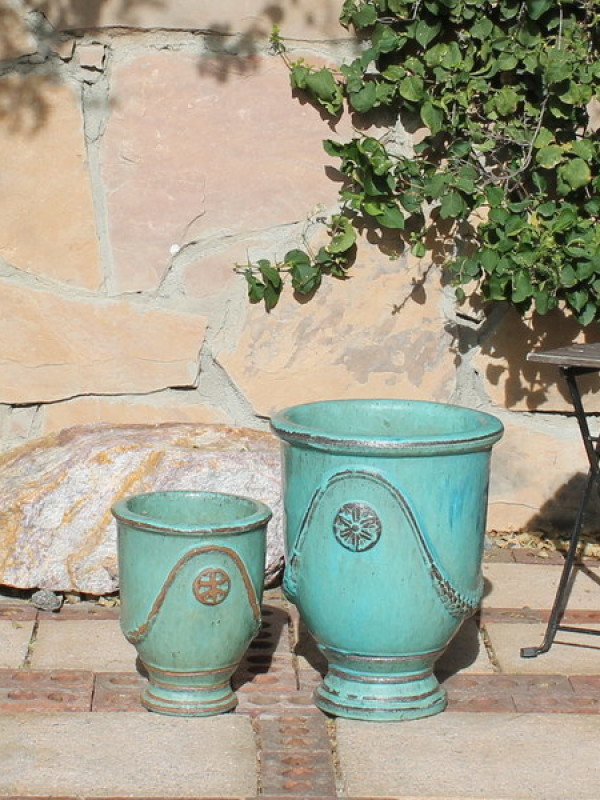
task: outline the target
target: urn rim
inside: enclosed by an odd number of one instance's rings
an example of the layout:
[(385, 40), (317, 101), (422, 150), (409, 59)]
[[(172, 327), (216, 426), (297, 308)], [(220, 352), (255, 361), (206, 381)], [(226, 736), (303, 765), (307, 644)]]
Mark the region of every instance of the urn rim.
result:
[[(272, 517), (272, 510), (264, 503), (254, 498), (232, 493), (189, 490), (165, 490), (130, 495), (116, 502), (111, 510), (117, 522), (137, 528), (159, 533), (168, 533), (176, 535), (234, 535), (244, 533), (267, 525)], [(237, 505), (238, 514), (222, 515), (223, 519), (218, 519), (218, 513), (213, 521), (203, 519), (201, 514), (196, 521), (183, 521), (173, 516), (161, 518), (160, 514), (142, 513), (143, 506), (162, 502), (171, 503), (186, 501), (198, 504), (204, 503)]]
[[(271, 430), (282, 440), (294, 445), (333, 452), (364, 453), (391, 455), (445, 454), (451, 452), (471, 452), (488, 449), (502, 437), (504, 429), (502, 422), (491, 414), (462, 406), (420, 400), (366, 399), (361, 398), (317, 401), (288, 407), (273, 414), (270, 419)], [(410, 424), (394, 429), (394, 423), (400, 422), (405, 417)], [(415, 415), (419, 416), (418, 425), (414, 425)], [(347, 427), (343, 424), (345, 419), (349, 420)], [(333, 423), (328, 427), (327, 420)]]

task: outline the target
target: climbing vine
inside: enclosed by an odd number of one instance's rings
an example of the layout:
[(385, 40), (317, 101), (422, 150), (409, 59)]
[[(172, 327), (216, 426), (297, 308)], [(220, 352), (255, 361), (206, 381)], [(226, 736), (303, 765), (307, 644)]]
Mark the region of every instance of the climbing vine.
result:
[[(276, 31), (271, 42), (290, 67), (291, 85), (334, 117), (346, 112), (371, 119), (373, 112), (384, 111), (395, 121), (382, 137), (358, 133), (348, 142), (324, 140), (325, 152), (338, 159), (344, 179), (339, 195), (339, 211), (327, 221), (328, 242), (315, 253), (307, 246), (289, 251), (280, 261), (264, 259), (236, 267), (246, 276), (250, 300), (274, 308), (286, 283), (302, 296), (315, 292), (325, 275), (344, 278), (352, 264), (358, 232), (367, 225), (397, 239), (398, 251), (408, 246), (419, 259), (436, 251), (455, 286), (458, 299), (475, 293), (487, 300), (506, 300), (523, 313), (534, 310), (541, 315), (556, 307), (568, 309), (584, 325), (600, 318), (600, 138), (590, 119), (600, 91), (600, 0), (345, 0), (340, 23), (356, 30), (361, 42), (360, 57), (335, 69), (318, 68), (301, 61), (289, 61), (284, 41)], [(425, 129), (411, 153), (397, 147), (396, 123)]]

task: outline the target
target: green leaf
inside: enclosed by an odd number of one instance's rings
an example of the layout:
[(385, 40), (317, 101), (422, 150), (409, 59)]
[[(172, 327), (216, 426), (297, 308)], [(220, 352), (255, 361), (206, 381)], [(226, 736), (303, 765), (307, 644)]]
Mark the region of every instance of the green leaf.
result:
[(522, 270), (513, 275), (512, 286), (512, 300), (516, 303), (521, 303), (532, 296), (533, 292), (533, 288), (530, 275), (526, 270)]
[(559, 177), (572, 189), (578, 189), (588, 184), (592, 178), (590, 168), (587, 162), (580, 158), (575, 158), (570, 160), (559, 168)]
[(317, 71), (308, 73), (305, 77), (305, 84), (307, 89), (315, 96), (318, 101), (332, 113), (338, 113), (342, 107), (342, 96), (341, 91), (330, 70), (323, 68)]
[(559, 83), (570, 77), (571, 71), (570, 56), (567, 51), (558, 48), (554, 48), (548, 51), (544, 74), (548, 84)]
[(429, 128), (432, 134), (438, 133), (442, 128), (444, 116), (442, 110), (438, 107), (434, 105), (431, 101), (427, 101), (421, 108), (420, 114), (422, 122)]
[(269, 282), (265, 287), (264, 294), (263, 298), (266, 310), (269, 311), (273, 309), (278, 303), (281, 292), (281, 287), (278, 289)]
[(323, 148), (327, 154), (336, 157), (344, 157), (346, 154), (347, 145), (346, 144), (327, 139), (323, 141)]
[(488, 185), (485, 189), (485, 194), (488, 204), (492, 207), (497, 207), (501, 205), (505, 198), (505, 192), (501, 187), (492, 185)]
[(377, 20), (377, 13), (375, 7), (372, 5), (363, 5), (361, 9), (352, 15), (352, 23), (356, 28), (360, 29), (374, 25)]
[(292, 267), (297, 266), (310, 264), (310, 258), (307, 253), (298, 249), (294, 249), (287, 252), (284, 257), (284, 263)]
[(415, 35), (416, 40), (424, 49), (434, 39), (435, 39), (441, 30), (441, 23), (439, 22), (432, 24), (422, 18), (416, 26)]
[(576, 271), (579, 280), (586, 280), (596, 273), (600, 266), (600, 265), (597, 265), (590, 261), (585, 261), (578, 264)]
[(589, 324), (595, 319), (597, 311), (596, 305), (592, 302), (588, 302), (584, 308), (576, 315), (577, 319), (583, 326), (587, 326)]
[(579, 139), (571, 142), (571, 149), (573, 153), (588, 162), (594, 158), (595, 150), (593, 142), (588, 139)]
[(560, 275), (560, 283), (564, 286), (568, 288), (575, 286), (579, 281), (578, 277), (575, 271), (571, 265), (566, 265), (561, 268)]
[(256, 279), (251, 269), (247, 269), (244, 273), (248, 287), (248, 298), (251, 303), (257, 303), (263, 300), (266, 286), (264, 284)]
[(508, 116), (514, 114), (517, 108), (521, 98), (512, 87), (505, 86), (496, 93), (493, 99), (496, 110), (502, 116)]
[(350, 93), (348, 95), (349, 101), (353, 108), (360, 113), (363, 113), (371, 110), (377, 104), (377, 91), (376, 84), (371, 81), (365, 83), (359, 91)]
[(403, 230), (405, 226), (405, 220), (401, 210), (393, 203), (388, 203), (383, 206), (382, 213), (377, 218), (381, 225), (386, 228)]
[(455, 191), (451, 191), (443, 196), (440, 208), (440, 215), (442, 219), (459, 218), (463, 216), (467, 209), (466, 204), (461, 194)]
[(483, 268), (487, 273), (491, 273), (497, 265), (499, 260), (499, 254), (494, 250), (486, 248), (487, 249), (482, 250), (479, 257), (479, 260)]
[(566, 293), (566, 299), (569, 306), (579, 313), (584, 308), (588, 301), (588, 292), (583, 289), (576, 289)]
[(295, 264), (290, 271), (293, 289), (300, 294), (309, 294), (319, 286), (321, 282), (321, 274), (320, 270), (309, 263)]
[(423, 79), (417, 76), (411, 76), (403, 79), (399, 85), (399, 91), (402, 97), (413, 102), (418, 102), (424, 97), (424, 83)]
[(545, 127), (541, 127), (534, 141), (534, 146), (539, 149), (540, 148), (545, 148), (555, 140), (554, 133)]
[(333, 218), (332, 232), (333, 234), (331, 240), (326, 248), (327, 252), (331, 254), (336, 254), (345, 252), (351, 248), (355, 243), (356, 239), (356, 232), (348, 218), (340, 216)]
[(527, 8), (529, 15), (532, 19), (537, 20), (548, 10), (552, 7), (555, 0), (527, 0)]
[(492, 22), (487, 16), (481, 16), (478, 20), (470, 29), (470, 34), (474, 39), (483, 40), (488, 38), (492, 32), (494, 27)]
[(271, 286), (275, 290), (279, 293), (282, 287), (282, 281), (280, 273), (276, 268), (266, 264), (262, 260), (258, 262), (260, 272), (267, 287)]
[(542, 167), (546, 169), (550, 169), (554, 167), (559, 163), (560, 163), (563, 157), (563, 151), (561, 147), (557, 145), (549, 145), (551, 146), (543, 147), (537, 151), (536, 158), (536, 162)]
[(534, 299), (536, 312), (541, 315), (545, 315), (550, 310), (551, 302), (550, 294), (546, 288), (539, 288), (534, 291)]

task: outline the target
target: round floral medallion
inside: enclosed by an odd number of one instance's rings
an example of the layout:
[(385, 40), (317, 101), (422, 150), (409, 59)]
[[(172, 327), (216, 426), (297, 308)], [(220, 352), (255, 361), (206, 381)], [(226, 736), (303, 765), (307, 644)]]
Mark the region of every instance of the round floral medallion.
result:
[(376, 545), (381, 535), (382, 527), (380, 519), (374, 509), (365, 503), (351, 502), (341, 506), (336, 515), (333, 522), (333, 531), (338, 542), (347, 549), (356, 552), (360, 552), (370, 549)]
[(229, 576), (223, 569), (209, 568), (199, 573), (193, 584), (194, 595), (198, 601), (206, 605), (217, 605), (223, 602), (229, 593), (231, 586), (231, 581)]

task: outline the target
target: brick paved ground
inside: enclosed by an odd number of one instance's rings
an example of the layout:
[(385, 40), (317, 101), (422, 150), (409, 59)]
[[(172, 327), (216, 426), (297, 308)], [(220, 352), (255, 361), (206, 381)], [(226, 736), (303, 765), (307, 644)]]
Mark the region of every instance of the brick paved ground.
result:
[[(600, 638), (575, 636), (572, 644), (556, 644), (547, 656), (525, 661), (517, 657), (520, 645), (540, 643), (550, 603), (541, 608), (529, 607), (527, 597), (552, 598), (560, 568), (558, 559), (541, 560), (532, 553), (492, 550), (485, 565), (489, 588), (479, 617), (464, 628), (438, 666), (438, 674), (449, 694), (448, 714), (555, 713), (600, 715)], [(233, 680), (240, 702), (234, 714), (251, 719), (257, 751), (257, 787), (263, 798), (332, 798), (344, 790), (336, 754), (336, 723), (313, 707), (312, 694), (324, 664), (298, 618), (279, 590), (267, 591), (263, 605), (263, 626)], [(0, 609), (0, 714), (55, 712), (137, 712), (147, 715), (138, 698), (146, 680), (136, 669), (135, 655), (118, 630), (118, 607), (107, 608), (89, 603), (66, 605), (57, 613), (36, 611), (29, 603), (4, 597)], [(581, 587), (564, 620), (573, 625), (600, 626), (598, 565), (587, 565), (583, 572), (589, 584)], [(514, 570), (523, 570), (522, 601), (511, 602), (497, 576), (508, 562)]]

